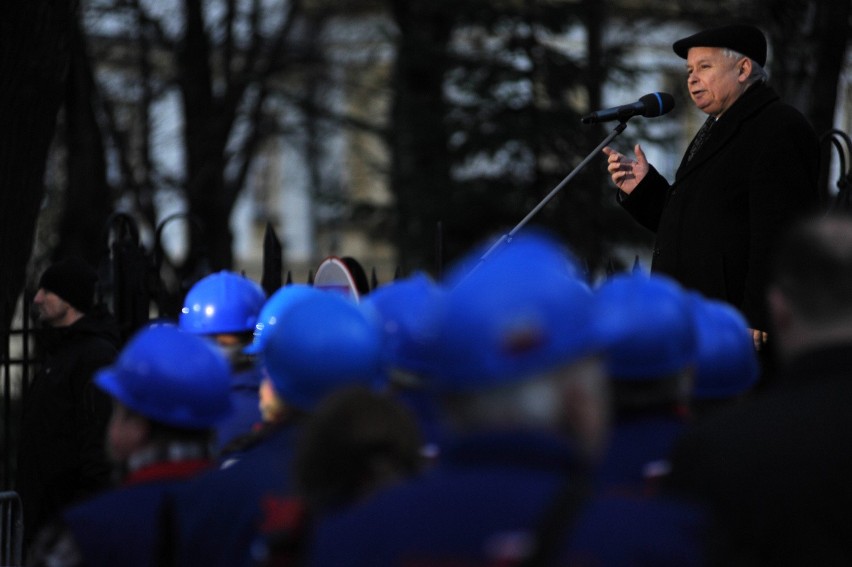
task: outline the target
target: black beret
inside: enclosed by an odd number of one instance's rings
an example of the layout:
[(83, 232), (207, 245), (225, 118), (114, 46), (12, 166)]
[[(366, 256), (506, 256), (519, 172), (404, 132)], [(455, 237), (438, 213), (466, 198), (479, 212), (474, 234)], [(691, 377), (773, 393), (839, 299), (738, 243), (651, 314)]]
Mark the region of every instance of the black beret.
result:
[(677, 41), (673, 45), (674, 52), (682, 58), (686, 59), (690, 48), (695, 47), (712, 47), (727, 48), (747, 56), (762, 66), (765, 65), (767, 53), (767, 43), (764, 34), (756, 27), (744, 24), (733, 24), (702, 31)]
[(94, 296), (97, 279), (97, 272), (84, 260), (75, 256), (71, 256), (55, 263), (45, 270), (39, 281), (39, 287), (54, 293), (80, 311), (85, 313), (91, 309), (94, 303)]

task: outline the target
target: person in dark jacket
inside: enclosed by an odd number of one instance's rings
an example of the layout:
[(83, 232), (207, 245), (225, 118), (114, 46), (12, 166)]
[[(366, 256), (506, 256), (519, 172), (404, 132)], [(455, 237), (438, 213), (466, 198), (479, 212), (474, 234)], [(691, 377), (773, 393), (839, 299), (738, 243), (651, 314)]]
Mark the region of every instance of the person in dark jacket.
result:
[(245, 348), (251, 344), (260, 312), (266, 300), (265, 292), (257, 283), (238, 273), (224, 270), (206, 276), (194, 284), (187, 294), (177, 323), (182, 330), (202, 337), (216, 345), (229, 361), (232, 369), (232, 400), (236, 409), (230, 418), (217, 425), (216, 446), (220, 457), (230, 444), (250, 433), (261, 424), (262, 418), (259, 406), (259, 391), (262, 375), (253, 355), (244, 352)]
[(25, 391), (17, 462), (16, 487), (23, 505), (25, 547), (40, 527), (64, 506), (110, 486), (111, 470), (104, 448), (104, 437), (111, 410), (109, 398), (92, 385), (92, 376), (96, 370), (111, 363), (117, 354), (120, 337), (116, 320), (103, 307), (94, 305), (96, 271), (82, 259), (70, 257), (52, 264), (42, 275), (33, 302), (39, 321), (43, 326), (39, 339), (43, 357), (41, 367)]
[(686, 425), (688, 395), (694, 381), (698, 344), (692, 304), (688, 293), (678, 284), (666, 276), (641, 273), (626, 273), (612, 276), (600, 284), (595, 291), (595, 324), (611, 339), (605, 358), (611, 398), (612, 424), (607, 450), (596, 472), (598, 487), (601, 493), (652, 494), (667, 471), (669, 454)]
[(819, 217), (797, 226), (779, 243), (767, 295), (780, 374), (772, 386), (751, 395), (749, 399), (713, 413), (695, 424), (679, 443), (671, 458), (670, 489), (706, 500), (712, 505), (718, 519), (714, 565), (852, 565), (852, 493), (849, 482), (852, 471), (852, 411), (852, 285), (852, 220), (848, 217)]
[(638, 222), (656, 234), (651, 270), (667, 274), (707, 297), (724, 300), (740, 310), (748, 320), (757, 347), (766, 339), (767, 320), (764, 299), (769, 251), (778, 234), (801, 214), (816, 209), (819, 201), (818, 186), (819, 141), (812, 127), (800, 112), (784, 102), (766, 82), (766, 39), (760, 30), (750, 25), (735, 24), (706, 30), (674, 42), (674, 52), (686, 60), (687, 86), (692, 101), (708, 118), (687, 149), (671, 184), (648, 162), (639, 144), (634, 147), (635, 160), (607, 146), (608, 170), (620, 191), (619, 202)]
[(701, 419), (724, 407), (741, 402), (751, 394), (760, 376), (759, 353), (753, 348), (753, 340), (746, 321), (740, 312), (727, 303), (702, 297), (696, 292), (691, 292), (690, 297), (694, 310), (698, 342), (698, 352), (695, 367), (695, 378), (689, 401), (689, 416), (691, 420)]
[(164, 536), (172, 533), (161, 525), (167, 516), (162, 509), (170, 504), (169, 496), (176, 486), (213, 464), (211, 446), (215, 424), (227, 418), (232, 411), (229, 366), (224, 357), (209, 343), (172, 325), (155, 324), (138, 331), (122, 351), (115, 364), (96, 372), (95, 385), (113, 399), (114, 407), (107, 435), (110, 456), (121, 474), (121, 485), (65, 509), (37, 535), (27, 565), (60, 567), (97, 566), (151, 567), (163, 565), (173, 544)]

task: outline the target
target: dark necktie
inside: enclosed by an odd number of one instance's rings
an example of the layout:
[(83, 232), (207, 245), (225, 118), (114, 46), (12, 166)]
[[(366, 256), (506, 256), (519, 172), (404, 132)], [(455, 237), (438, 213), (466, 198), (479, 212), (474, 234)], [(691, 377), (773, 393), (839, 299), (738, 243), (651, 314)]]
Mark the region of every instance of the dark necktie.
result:
[(712, 116), (709, 116), (696, 135), (689, 150), (687, 161), (691, 160), (697, 152), (708, 136), (712, 127), (716, 122), (716, 118)]

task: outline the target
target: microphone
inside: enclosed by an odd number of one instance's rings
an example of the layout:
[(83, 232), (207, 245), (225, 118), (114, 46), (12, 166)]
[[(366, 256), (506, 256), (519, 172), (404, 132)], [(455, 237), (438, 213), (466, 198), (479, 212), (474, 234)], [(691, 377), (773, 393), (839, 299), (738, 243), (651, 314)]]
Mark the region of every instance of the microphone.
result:
[(615, 120), (624, 121), (634, 116), (639, 115), (646, 117), (655, 117), (660, 116), (669, 112), (674, 108), (675, 104), (672, 95), (662, 92), (655, 92), (643, 96), (636, 102), (629, 104), (596, 111), (581, 118), (582, 123), (586, 124), (610, 121)]

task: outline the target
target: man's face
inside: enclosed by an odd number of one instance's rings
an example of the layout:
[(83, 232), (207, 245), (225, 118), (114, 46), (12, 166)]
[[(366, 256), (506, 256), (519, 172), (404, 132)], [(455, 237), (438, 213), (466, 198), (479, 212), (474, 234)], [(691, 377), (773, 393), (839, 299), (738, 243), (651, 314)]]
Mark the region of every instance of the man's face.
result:
[(45, 325), (55, 327), (66, 326), (72, 309), (70, 304), (54, 293), (43, 288), (39, 288), (33, 300), (33, 305), (38, 315), (38, 320)]
[(130, 411), (122, 404), (116, 400), (113, 400), (113, 409), (107, 430), (107, 451), (110, 459), (116, 463), (125, 463), (132, 454), (144, 446), (149, 434), (149, 426), (147, 421), (140, 416)]
[(263, 422), (268, 423), (275, 423), (281, 420), (284, 415), (285, 407), (281, 399), (276, 392), (274, 386), (268, 377), (264, 377), (260, 383), (259, 394), (259, 407)]
[(724, 56), (722, 48), (704, 47), (694, 47), (689, 49), (687, 60), (687, 83), (690, 96), (697, 107), (704, 112), (717, 117), (730, 107), (733, 103), (745, 90), (745, 83), (751, 68), (749, 61), (744, 57), (737, 59)]
[(242, 352), (246, 346), (251, 343), (252, 338), (252, 334), (248, 333), (218, 333), (216, 334), (204, 335), (219, 351), (224, 356), (231, 366), (232, 370), (239, 371), (247, 370), (253, 366), (254, 358)]

